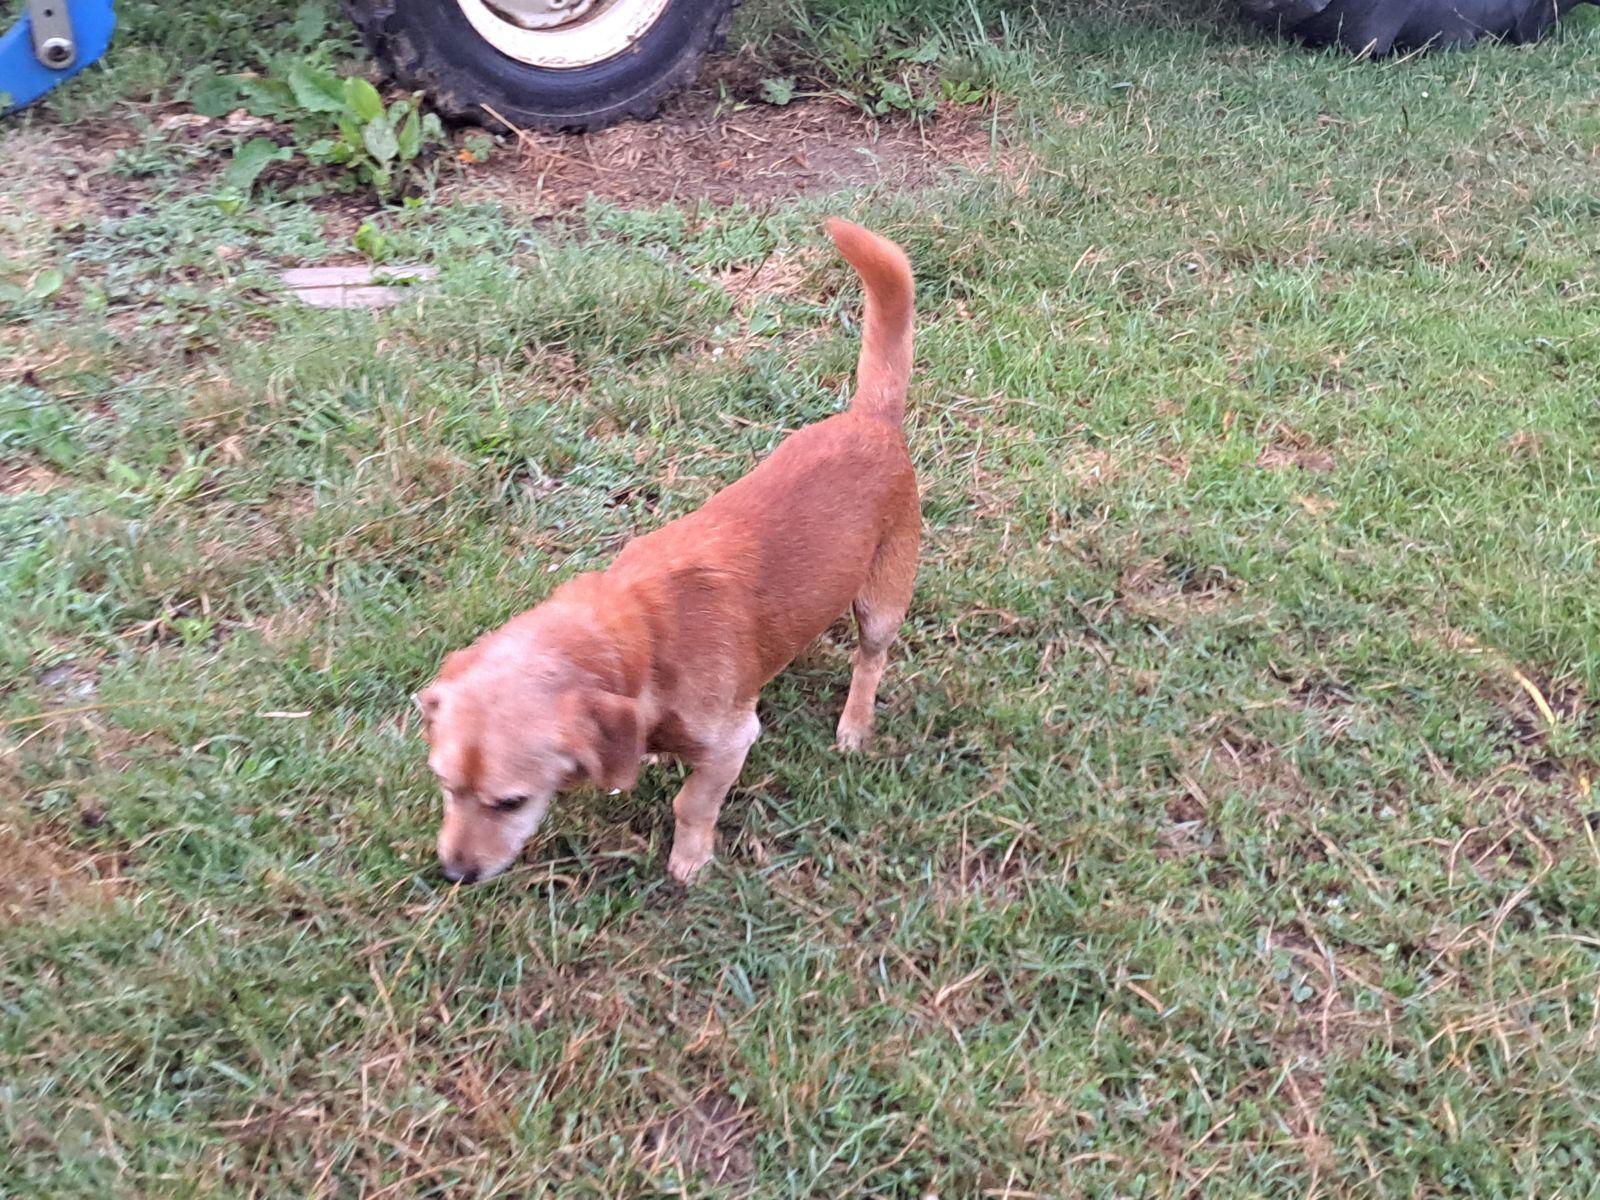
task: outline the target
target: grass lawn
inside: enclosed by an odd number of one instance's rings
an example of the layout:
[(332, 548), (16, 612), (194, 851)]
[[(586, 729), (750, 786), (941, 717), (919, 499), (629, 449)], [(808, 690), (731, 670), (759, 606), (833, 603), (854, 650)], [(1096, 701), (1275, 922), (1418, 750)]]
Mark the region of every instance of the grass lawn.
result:
[[(360, 66), (343, 30), (306, 5), (127, 2), (113, 55), (44, 109), (0, 125), (0, 1090), (0, 1197), (1064, 1197), (1593, 1196), (1600, 1186), (1600, 24), (1586, 8), (1553, 43), (1373, 64), (1306, 52), (1215, 19), (899, 0), (880, 24), (843, 0), (747, 13), (738, 63), (681, 104), (717, 120), (829, 122), (870, 148), (873, 126), (821, 88), (940, 99), (932, 119), (892, 116), (882, 136), (927, 149), (920, 166), (731, 203), (629, 201), (624, 168), (599, 170), (613, 193), (541, 203), (540, 175), (609, 143), (543, 139), (472, 164), (444, 154), (408, 208), (315, 186), (324, 175), (275, 166), (243, 202), (221, 182), (231, 145), (279, 126), (195, 116), (187, 100), (217, 71)], [(630, 796), (570, 795), (507, 876), (467, 890), (445, 885), (431, 857), (438, 803), (408, 699), (453, 649), (744, 472), (790, 428), (838, 410), (855, 361), (860, 289), (817, 230), (839, 212), (900, 239), (919, 271), (922, 322), (909, 425), (928, 529), (917, 597), (883, 689), (876, 752), (844, 759), (829, 745), (849, 675), (843, 624), (767, 690), (761, 738), (723, 815), (718, 861), (687, 894), (664, 876), (676, 768), (650, 769)], [(440, 269), (415, 298), (378, 314), (301, 307), (273, 283), (281, 267), (359, 260), (363, 252)], [(781, 110), (755, 100), (760, 77), (792, 80), (800, 98)]]

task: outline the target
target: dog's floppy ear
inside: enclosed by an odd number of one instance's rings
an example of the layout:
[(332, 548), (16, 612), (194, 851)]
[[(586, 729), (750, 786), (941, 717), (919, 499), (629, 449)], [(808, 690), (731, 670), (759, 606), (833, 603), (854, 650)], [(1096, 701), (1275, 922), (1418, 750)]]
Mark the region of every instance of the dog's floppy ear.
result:
[(430, 729), (441, 700), (440, 690), (436, 684), (426, 687), (414, 694), (413, 701), (423, 720), (424, 730)]
[(580, 765), (592, 783), (608, 790), (632, 788), (637, 781), (640, 761), (644, 752), (644, 739), (636, 701), (618, 694), (595, 690), (578, 693), (571, 698), (573, 751)]

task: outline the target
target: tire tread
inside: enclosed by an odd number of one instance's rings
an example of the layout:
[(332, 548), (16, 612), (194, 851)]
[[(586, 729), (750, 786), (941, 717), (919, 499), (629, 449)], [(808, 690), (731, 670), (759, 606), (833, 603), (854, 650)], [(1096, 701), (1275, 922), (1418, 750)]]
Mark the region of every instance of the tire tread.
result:
[[(400, 83), (424, 91), (441, 116), (459, 123), (486, 124), (495, 120), (482, 108), (486, 98), (472, 74), (429, 53), (428, 46), (419, 46), (398, 18), (398, 0), (346, 0), (345, 9), (374, 58)], [(628, 119), (649, 120), (657, 115), (666, 98), (692, 82), (704, 57), (722, 46), (739, 0), (713, 0), (717, 7), (714, 20), (705, 23), (690, 46), (676, 57), (670, 67), (633, 95), (586, 112), (543, 114), (512, 101), (488, 100), (509, 120), (516, 120), (522, 128), (587, 132), (602, 129)]]

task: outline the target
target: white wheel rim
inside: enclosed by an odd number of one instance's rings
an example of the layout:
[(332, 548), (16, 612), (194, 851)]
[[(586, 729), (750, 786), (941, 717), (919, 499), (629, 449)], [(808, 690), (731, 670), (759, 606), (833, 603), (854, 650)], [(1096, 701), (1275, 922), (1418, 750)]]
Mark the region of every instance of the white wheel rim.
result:
[(549, 28), (532, 29), (516, 24), (482, 0), (454, 0), (476, 31), (501, 53), (529, 65), (555, 69), (572, 69), (588, 66), (613, 58), (631, 48), (657, 21), (672, 0), (601, 0), (573, 22)]

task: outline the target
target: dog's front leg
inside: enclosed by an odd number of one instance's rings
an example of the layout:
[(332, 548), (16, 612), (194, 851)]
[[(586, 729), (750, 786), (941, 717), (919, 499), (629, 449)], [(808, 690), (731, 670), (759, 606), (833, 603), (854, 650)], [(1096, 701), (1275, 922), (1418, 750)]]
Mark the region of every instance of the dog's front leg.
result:
[(686, 884), (713, 858), (716, 819), (727, 793), (739, 775), (749, 749), (760, 732), (760, 724), (753, 710), (740, 715), (702, 740), (703, 749), (689, 758), (692, 770), (674, 801), (675, 834), (668, 870), (673, 877)]

